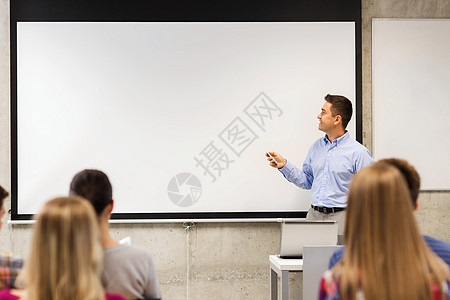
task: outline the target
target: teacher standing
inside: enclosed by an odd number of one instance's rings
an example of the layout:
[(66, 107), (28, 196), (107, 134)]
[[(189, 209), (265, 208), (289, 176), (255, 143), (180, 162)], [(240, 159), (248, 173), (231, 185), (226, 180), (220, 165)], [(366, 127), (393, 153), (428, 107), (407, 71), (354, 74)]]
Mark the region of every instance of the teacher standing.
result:
[(325, 136), (317, 140), (309, 149), (302, 168), (298, 168), (277, 152), (270, 152), (266, 155), (271, 166), (278, 169), (288, 181), (303, 189), (311, 189), (311, 205), (307, 214), (307, 220), (338, 220), (339, 245), (343, 243), (343, 236), (345, 221), (345, 210), (347, 202), (348, 187), (352, 177), (357, 171), (372, 163), (373, 159), (369, 151), (362, 145), (350, 136), (346, 128), (352, 116), (352, 103), (344, 96), (327, 94), (324, 99), (326, 101), (317, 117), (319, 121), (318, 129), (324, 132)]

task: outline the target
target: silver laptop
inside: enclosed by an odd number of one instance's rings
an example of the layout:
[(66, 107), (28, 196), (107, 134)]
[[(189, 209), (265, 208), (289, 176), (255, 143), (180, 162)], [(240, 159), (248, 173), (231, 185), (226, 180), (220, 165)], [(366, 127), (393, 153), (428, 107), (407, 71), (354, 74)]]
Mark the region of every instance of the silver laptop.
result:
[(280, 252), (279, 257), (284, 258), (302, 258), (303, 254), (303, 246), (337, 245), (338, 237), (338, 226), (337, 221), (283, 221), (281, 225), (281, 233)]

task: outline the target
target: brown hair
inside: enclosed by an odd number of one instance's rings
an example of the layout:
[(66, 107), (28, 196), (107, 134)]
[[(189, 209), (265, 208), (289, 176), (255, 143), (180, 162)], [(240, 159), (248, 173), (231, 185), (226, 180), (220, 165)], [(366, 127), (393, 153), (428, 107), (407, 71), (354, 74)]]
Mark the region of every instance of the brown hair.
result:
[(326, 101), (332, 104), (331, 109), (333, 116), (340, 115), (342, 118), (342, 124), (344, 129), (346, 128), (352, 116), (352, 104), (349, 99), (343, 96), (337, 95), (333, 95), (327, 94), (324, 98)]
[(103, 172), (99, 170), (91, 169), (86, 169), (81, 171), (74, 176), (70, 185), (70, 194), (82, 197), (88, 200), (93, 206), (97, 215), (100, 216), (108, 204), (109, 205), (112, 201), (112, 186), (107, 175)]
[(1, 186), (0, 187), (0, 208), (3, 204), (3, 202), (6, 197), (8, 197), (9, 193)]
[(345, 240), (346, 250), (342, 259), (332, 270), (333, 275), (341, 278), (339, 285), (342, 299), (355, 299), (357, 290), (362, 289), (366, 300), (381, 299), (432, 299), (431, 282), (435, 283), (442, 289), (441, 283), (450, 278), (448, 266), (427, 247), (423, 239), (413, 216), (411, 198), (404, 178), (398, 169), (385, 162), (377, 162), (368, 167), (361, 170), (353, 177), (349, 190), (345, 230)]
[(407, 161), (403, 159), (395, 158), (387, 158), (379, 160), (380, 163), (387, 163), (397, 168), (405, 178), (411, 197), (412, 202), (415, 207), (418, 198), (420, 187), (421, 181), (420, 176), (415, 167)]
[(98, 299), (106, 299), (101, 283), (99, 274), (103, 255), (100, 240), (97, 219), (92, 207), (86, 200), (79, 197), (63, 197), (54, 199), (46, 203), (38, 216), (34, 231), (30, 255), (25, 266), (25, 280), (26, 300), (58, 300), (71, 299), (75, 300)]

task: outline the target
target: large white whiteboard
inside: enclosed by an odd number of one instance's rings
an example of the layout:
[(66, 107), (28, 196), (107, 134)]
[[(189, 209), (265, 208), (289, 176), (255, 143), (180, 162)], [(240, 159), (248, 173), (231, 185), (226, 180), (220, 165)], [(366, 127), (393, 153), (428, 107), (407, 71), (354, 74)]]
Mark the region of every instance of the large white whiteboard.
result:
[(375, 159), (387, 157), (398, 157), (405, 158), (417, 167), (422, 179), (422, 189), (441, 190), (450, 189), (450, 157), (449, 153), (450, 141), (448, 134), (450, 127), (450, 100), (450, 19), (423, 19), (419, 20), (403, 19), (374, 19), (372, 23), (373, 36), (372, 41), (372, 71), (373, 133), (373, 155)]
[[(346, 95), (353, 103), (355, 111), (355, 22), (251, 23), (135, 23), (17, 22), (18, 203), (18, 214), (35, 214), (47, 199), (67, 193), (70, 181), (75, 173), (85, 168), (97, 168), (106, 172), (112, 181), (117, 213), (226, 212), (263, 212), (308, 210), (310, 193), (287, 182), (278, 171), (268, 165), (263, 153), (276, 150), (300, 167), (310, 145), (324, 134), (317, 129), (317, 116), (327, 93)], [(351, 135), (355, 137), (355, 117), (348, 126)], [(181, 184), (185, 178), (188, 184)]]

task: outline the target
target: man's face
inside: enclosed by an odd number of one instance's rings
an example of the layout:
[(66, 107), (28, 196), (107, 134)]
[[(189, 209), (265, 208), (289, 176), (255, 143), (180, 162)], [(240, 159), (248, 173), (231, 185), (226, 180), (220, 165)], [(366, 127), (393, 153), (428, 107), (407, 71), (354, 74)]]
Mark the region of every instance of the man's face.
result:
[(319, 124), (318, 129), (326, 133), (329, 133), (331, 129), (335, 126), (334, 122), (336, 121), (336, 116), (332, 116), (331, 108), (332, 104), (328, 102), (327, 102), (322, 106), (321, 111), (317, 117), (319, 120)]

